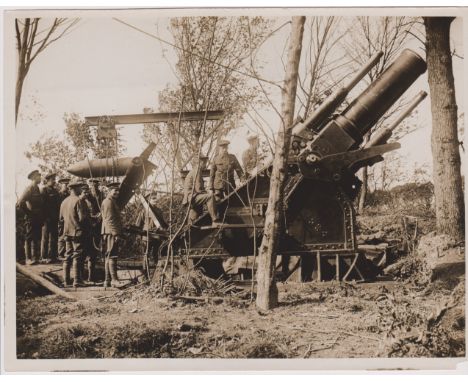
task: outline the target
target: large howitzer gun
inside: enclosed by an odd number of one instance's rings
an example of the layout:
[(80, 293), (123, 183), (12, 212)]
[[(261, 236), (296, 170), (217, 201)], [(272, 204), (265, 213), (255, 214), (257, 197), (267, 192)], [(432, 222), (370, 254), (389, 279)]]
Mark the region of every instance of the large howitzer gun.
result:
[[(373, 139), (363, 145), (365, 135), (426, 69), (426, 64), (418, 55), (406, 49), (377, 79), (340, 113), (339, 108), (353, 88), (379, 60), (382, 54), (378, 53), (344, 86), (327, 99), (304, 121), (293, 126), (290, 131), (292, 135), (283, 195), (284, 226), (277, 252), (281, 260), (281, 277), (302, 280), (370, 280), (378, 275), (380, 261), (374, 263), (374, 258), (368, 258), (358, 245), (356, 217), (353, 201), (359, 190), (360, 182), (355, 173), (361, 167), (381, 160), (384, 153), (400, 147), (399, 143), (387, 143), (392, 131), (426, 96), (421, 92), (389, 128), (376, 131)], [(218, 203), (218, 210), (223, 221), (222, 226), (212, 226), (209, 214), (203, 214), (197, 221), (180, 232), (174, 241), (175, 253), (192, 261), (217, 278), (222, 270), (234, 276), (243, 275), (247, 264), (243, 262), (242, 258), (256, 255), (261, 242), (269, 196), (272, 163), (270, 162)]]
[(426, 69), (426, 62), (419, 56), (411, 50), (407, 49), (340, 114), (333, 115), (351, 90), (377, 62), (381, 54), (374, 55), (371, 59), (347, 85), (332, 95), (305, 121), (293, 127), (292, 132), (292, 143), (290, 153), (290, 160), (297, 163), (300, 171), (306, 178), (333, 181), (338, 181), (352, 176), (360, 167), (380, 161), (382, 154), (400, 147), (399, 143), (387, 143), (392, 131), (426, 96), (426, 92), (421, 92), (395, 122), (392, 126), (377, 133), (376, 137), (364, 147), (360, 148), (363, 138), (377, 122)]

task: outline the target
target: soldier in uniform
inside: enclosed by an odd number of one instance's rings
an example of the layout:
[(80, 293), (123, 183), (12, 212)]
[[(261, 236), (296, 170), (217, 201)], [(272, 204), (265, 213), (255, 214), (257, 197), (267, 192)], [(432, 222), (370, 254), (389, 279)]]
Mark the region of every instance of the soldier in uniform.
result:
[(213, 223), (219, 223), (219, 218), (216, 211), (216, 207), (213, 193), (206, 191), (203, 179), (203, 172), (206, 168), (208, 157), (204, 156), (194, 159), (191, 171), (187, 175), (184, 181), (184, 194), (182, 203), (184, 206), (189, 205), (190, 209), (188, 218), (190, 225), (202, 214), (204, 205), (206, 204)]
[(101, 206), (102, 224), (101, 234), (105, 256), (105, 279), (104, 286), (107, 287), (111, 286), (120, 287), (125, 285), (125, 283), (119, 281), (117, 274), (117, 261), (119, 248), (123, 240), (123, 226), (121, 218), (121, 213), (116, 201), (119, 195), (119, 191), (120, 183), (111, 183), (107, 185), (108, 189), (108, 193)]
[(85, 183), (81, 189), (80, 198), (86, 208), (86, 215), (87, 217), (84, 223), (83, 246), (84, 253), (80, 267), (81, 274), (84, 274), (84, 261), (87, 260), (87, 264), (88, 276), (87, 280), (90, 284), (95, 282), (95, 270), (97, 258), (97, 251), (95, 246), (99, 241), (95, 240), (96, 227), (100, 225), (100, 212), (99, 208), (96, 204), (94, 198), (91, 194), (89, 186)]
[(242, 159), (244, 170), (246, 174), (246, 178), (252, 175), (254, 169), (258, 166), (259, 162), (258, 151), (258, 135), (255, 135), (247, 137), (248, 144), (249, 142), (249, 147), (244, 151), (242, 155)]
[(43, 261), (48, 263), (57, 261), (58, 247), (58, 230), (60, 207), (62, 201), (58, 191), (55, 185), (56, 175), (55, 173), (51, 173), (45, 176), (46, 184), (42, 191), (44, 202), (44, 223), (42, 229), (41, 258)]
[[(151, 238), (151, 233), (164, 233), (169, 227), (164, 218), (162, 210), (157, 205), (158, 195), (156, 191), (152, 191), (144, 198), (148, 200), (151, 211), (143, 206), (139, 213), (135, 222), (135, 226), (139, 229), (144, 231), (147, 234), (143, 234), (143, 242), (145, 245), (145, 258), (143, 264), (143, 270), (146, 275), (147, 270), (148, 260), (151, 258), (156, 265), (158, 252), (157, 252), (161, 241)], [(151, 212), (157, 218), (157, 223), (151, 216)]]
[(235, 171), (241, 181), (244, 177), (244, 173), (235, 155), (229, 153), (228, 150), (229, 141), (225, 140), (221, 140), (218, 145), (219, 149), (218, 153), (214, 159), (210, 174), (210, 188), (214, 193), (216, 200), (220, 200), (234, 190), (236, 187), (234, 176)]
[[(68, 178), (62, 178), (58, 180), (58, 182), (60, 186), (59, 191), (60, 205), (70, 194), (68, 188), (68, 183), (69, 185), (70, 179)], [(64, 258), (66, 250), (65, 241), (63, 234), (63, 227), (61, 223), (59, 221), (58, 234), (58, 254), (59, 258)]]
[(84, 286), (83, 282), (81, 278), (80, 265), (82, 261), (85, 230), (85, 226), (87, 218), (87, 209), (83, 202), (79, 197), (83, 184), (75, 181), (69, 184), (70, 195), (63, 201), (60, 207), (60, 220), (63, 224), (63, 234), (66, 248), (65, 257), (63, 264), (63, 275), (65, 287), (70, 285), (70, 267), (74, 287)]
[(31, 182), (21, 196), (17, 204), (18, 208), (25, 214), (26, 220), (25, 229), (26, 227), (25, 238), (25, 242), (24, 247), (26, 264), (31, 265), (36, 264), (39, 260), (42, 229), (44, 208), (43, 196), (40, 191), (38, 186), (41, 181), (41, 174), (36, 169), (28, 175), (28, 178)]

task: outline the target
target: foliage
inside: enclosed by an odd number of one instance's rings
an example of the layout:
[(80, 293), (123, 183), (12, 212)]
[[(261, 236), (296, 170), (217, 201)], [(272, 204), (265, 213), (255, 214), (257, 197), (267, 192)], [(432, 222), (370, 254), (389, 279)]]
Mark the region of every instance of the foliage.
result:
[(40, 171), (44, 173), (51, 171), (61, 175), (65, 175), (65, 169), (77, 159), (75, 156), (75, 151), (71, 145), (57, 135), (49, 135), (47, 136), (42, 136), (41, 139), (31, 145), (25, 153), (26, 157), (31, 160), (34, 158), (40, 161), (38, 165)]
[(40, 53), (44, 51), (49, 45), (63, 37), (78, 23), (79, 19), (56, 18), (51, 20), (36, 18), (28, 18), (24, 19), (15, 19), (15, 24), (16, 40), (18, 55), (18, 66), (16, 84), (15, 109), (15, 122), (18, 118), (18, 115), (21, 98), (23, 83), (30, 69), (32, 63)]
[(144, 137), (147, 141), (153, 136), (161, 143), (156, 150), (156, 154), (166, 166), (166, 170), (170, 170), (175, 163), (180, 170), (203, 145), (203, 154), (210, 155), (215, 147), (216, 140), (236, 128), (248, 106), (259, 103), (258, 90), (244, 73), (252, 49), (256, 49), (263, 41), (269, 30), (270, 22), (260, 17), (185, 17), (171, 19), (170, 29), (176, 46), (177, 61), (174, 70), (180, 84), (176, 86), (169, 86), (159, 93), (159, 111), (166, 112), (221, 110), (225, 112), (224, 121), (202, 122), (204, 121), (184, 122), (178, 127), (176, 123), (159, 125), (149, 124), (145, 126)]
[(56, 135), (43, 135), (35, 144), (34, 142), (24, 154), (30, 160), (35, 159), (39, 160), (38, 166), (41, 172), (53, 171), (60, 175), (66, 175), (65, 169), (74, 163), (89, 158), (100, 158), (118, 156), (122, 151), (119, 146), (106, 147), (98, 142), (95, 135), (95, 131), (89, 126), (85, 122), (79, 114), (75, 113), (64, 113), (64, 121), (66, 125), (65, 134), (65, 138)]

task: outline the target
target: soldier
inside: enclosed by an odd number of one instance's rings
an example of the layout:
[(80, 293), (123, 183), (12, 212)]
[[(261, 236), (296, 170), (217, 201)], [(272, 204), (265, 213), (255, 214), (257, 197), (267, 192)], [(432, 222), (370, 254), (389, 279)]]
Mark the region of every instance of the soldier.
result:
[(41, 181), (41, 174), (36, 169), (28, 175), (28, 179), (32, 181), (23, 193), (17, 204), (18, 208), (24, 213), (26, 218), (25, 231), (25, 243), (24, 245), (26, 265), (34, 265), (39, 261), (44, 207), (43, 196), (40, 191), (38, 186)]
[(102, 222), (102, 227), (101, 231), (105, 257), (105, 279), (104, 286), (107, 287), (111, 286), (120, 287), (124, 286), (126, 284), (119, 281), (117, 274), (117, 261), (119, 248), (123, 239), (123, 225), (121, 219), (121, 213), (117, 204), (116, 201), (119, 195), (119, 191), (120, 183), (111, 183), (107, 185), (108, 189), (108, 193), (101, 206)]
[(258, 135), (255, 135), (247, 137), (248, 144), (249, 142), (249, 147), (244, 151), (242, 155), (242, 159), (244, 170), (246, 174), (246, 178), (252, 175), (254, 169), (258, 166), (259, 162), (258, 151)]
[(210, 190), (214, 191), (215, 199), (218, 201), (233, 191), (236, 187), (234, 176), (235, 171), (242, 182), (244, 177), (244, 173), (235, 155), (228, 153), (228, 146), (230, 142), (222, 139), (218, 145), (219, 151), (217, 155), (214, 159), (210, 174)]
[(83, 246), (84, 255), (80, 264), (80, 271), (82, 275), (84, 272), (84, 261), (87, 260), (87, 265), (88, 275), (87, 282), (91, 283), (95, 283), (95, 270), (97, 258), (96, 242), (95, 238), (96, 228), (100, 222), (100, 211), (96, 205), (94, 197), (92, 196), (88, 185), (84, 184), (81, 189), (81, 193), (80, 197), (87, 211), (86, 215), (87, 217), (84, 223)]
[(199, 161), (195, 157), (192, 168), (185, 178), (184, 187), (183, 205), (190, 205), (189, 217), (188, 217), (190, 225), (202, 214), (204, 205), (206, 204), (213, 223), (219, 223), (219, 218), (216, 211), (216, 207), (213, 192), (206, 192), (203, 177), (203, 172), (206, 168), (208, 157), (202, 156)]
[[(60, 186), (59, 191), (60, 205), (70, 194), (68, 188), (68, 183), (69, 185), (70, 179), (68, 178), (62, 178), (58, 180), (58, 182)], [(65, 257), (65, 253), (66, 249), (65, 242), (63, 234), (63, 227), (61, 223), (59, 221), (58, 234), (58, 257), (63, 259)]]
[(83, 184), (76, 181), (69, 183), (70, 195), (63, 201), (60, 207), (60, 220), (63, 224), (63, 234), (66, 248), (65, 257), (63, 264), (63, 269), (64, 287), (70, 286), (70, 267), (73, 280), (73, 287), (84, 286), (82, 279), (81, 280), (80, 264), (82, 260), (85, 229), (87, 217), (87, 208), (79, 197), (80, 191)]
[(51, 263), (57, 262), (58, 246), (58, 231), (60, 207), (62, 201), (59, 193), (55, 186), (56, 174), (54, 173), (49, 173), (45, 178), (46, 184), (42, 191), (44, 202), (44, 223), (42, 229), (41, 258), (44, 262)]
[(142, 237), (146, 248), (145, 253), (145, 258), (143, 264), (143, 270), (146, 275), (147, 269), (148, 259), (152, 259), (155, 264), (157, 263), (157, 251), (159, 247), (160, 241), (153, 239), (149, 234), (163, 231), (163, 234), (169, 227), (164, 218), (162, 210), (157, 205), (157, 198), (158, 194), (155, 190), (146, 195), (146, 199), (148, 200), (151, 211), (157, 219), (157, 222), (151, 217), (148, 208), (143, 207), (140, 211), (135, 222), (136, 227), (148, 233)]

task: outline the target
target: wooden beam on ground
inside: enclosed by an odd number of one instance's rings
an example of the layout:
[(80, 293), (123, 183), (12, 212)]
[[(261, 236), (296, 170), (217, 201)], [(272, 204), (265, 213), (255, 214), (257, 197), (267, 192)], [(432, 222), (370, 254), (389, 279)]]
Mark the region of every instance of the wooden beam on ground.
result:
[(18, 263), (16, 263), (16, 268), (18, 272), (31, 279), (40, 285), (44, 287), (50, 291), (56, 294), (71, 300), (76, 300), (76, 298), (54, 284), (34, 272), (28, 267)]

